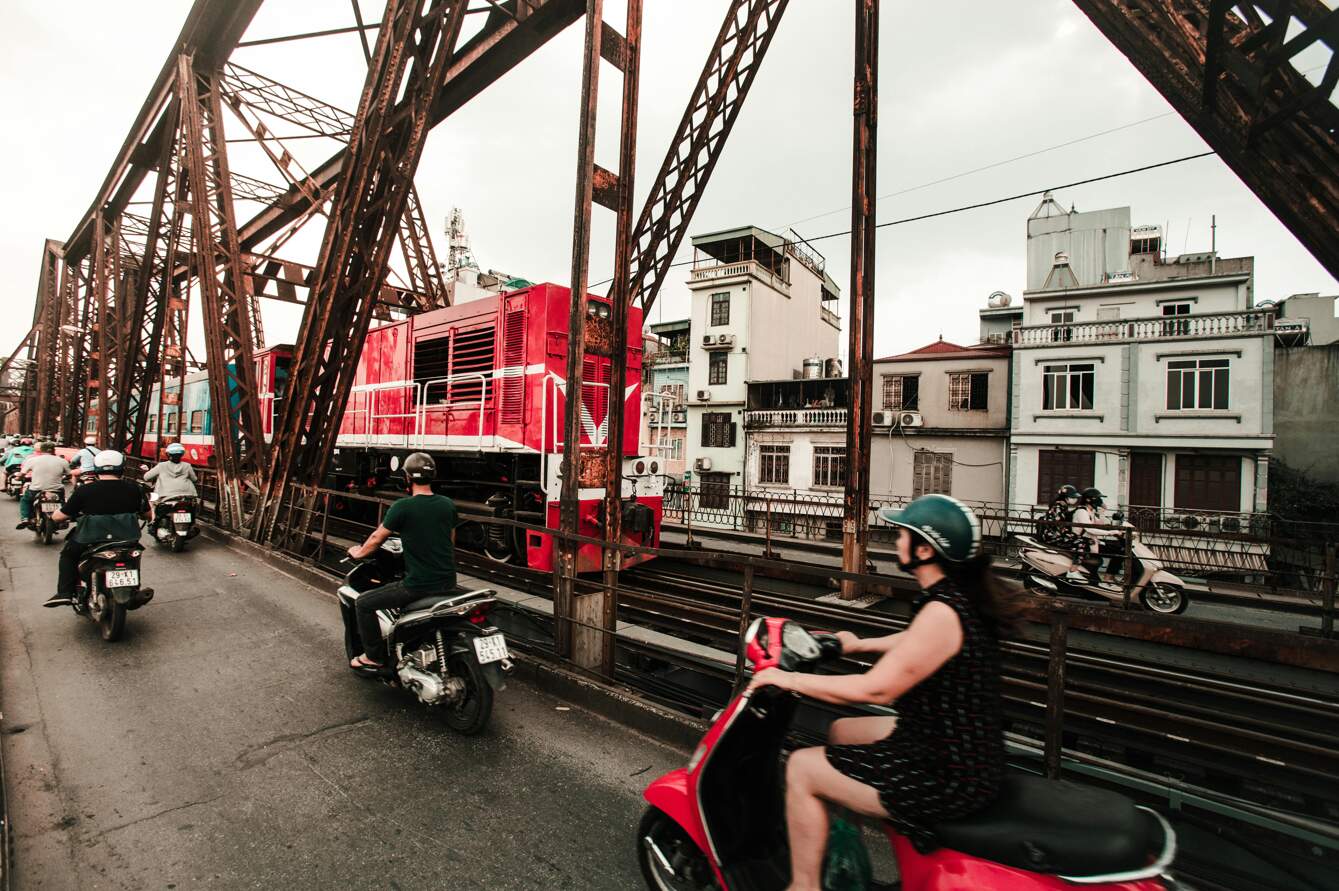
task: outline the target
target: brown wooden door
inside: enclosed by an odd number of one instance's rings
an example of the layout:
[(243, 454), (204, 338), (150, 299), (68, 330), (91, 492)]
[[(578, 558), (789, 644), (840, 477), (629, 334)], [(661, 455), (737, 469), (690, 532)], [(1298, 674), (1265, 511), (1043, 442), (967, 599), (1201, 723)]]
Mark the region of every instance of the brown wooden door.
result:
[(1049, 504), (1053, 501), (1060, 486), (1069, 483), (1081, 490), (1093, 486), (1095, 470), (1095, 453), (1091, 451), (1063, 450), (1043, 450), (1038, 452), (1038, 477), (1037, 504)]
[(1134, 525), (1143, 530), (1157, 529), (1158, 509), (1162, 506), (1163, 469), (1163, 455), (1150, 452), (1133, 452), (1130, 461), (1130, 482), (1127, 514)]
[(1237, 456), (1177, 454), (1175, 465), (1175, 508), (1182, 510), (1198, 510), (1236, 512), (1240, 510), (1241, 458)]

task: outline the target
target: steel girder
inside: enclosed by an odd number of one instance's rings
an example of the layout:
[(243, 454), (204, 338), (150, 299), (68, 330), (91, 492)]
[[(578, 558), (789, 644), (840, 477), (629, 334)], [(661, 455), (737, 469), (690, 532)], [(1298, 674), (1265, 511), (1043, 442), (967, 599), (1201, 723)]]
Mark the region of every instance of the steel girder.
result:
[(1333, 276), (1339, 277), (1339, 110), (1329, 101), (1339, 80), (1339, 52), (1333, 52), (1319, 86), (1312, 86), (1292, 64), (1298, 53), (1319, 41), (1334, 51), (1339, 45), (1339, 14), (1317, 0), (1256, 0), (1244, 4), (1217, 0), (1073, 0), (1107, 38), (1115, 45)]
[(178, 96), (181, 100), (182, 137), (185, 144), (196, 270), (202, 305), (213, 412), (215, 447), (219, 472), (219, 514), (226, 526), (240, 529), (243, 523), (242, 489), (247, 478), (255, 479), (264, 460), (266, 446), (259, 411), (259, 396), (255, 383), (254, 348), (261, 335), (254, 297), (247, 292), (234, 214), (232, 183), (227, 162), (218, 70), (198, 71), (189, 55), (179, 56)]
[(289, 395), (275, 424), (275, 441), (284, 444), (272, 452), (253, 527), (255, 538), (268, 541), (274, 530), (280, 505), (292, 477), (315, 486), (324, 476), (379, 290), (386, 272), (390, 250), (406, 210), (413, 177), (428, 133), (430, 110), (444, 83), (468, 2), (460, 0), (389, 0), (324, 236), (314, 284), (295, 347)]
[(718, 35), (632, 234), (633, 256), (625, 288), (628, 299), (639, 300), (644, 310), (650, 310), (666, 277), (708, 181), (787, 6), (788, 0), (733, 0)]
[[(289, 232), (302, 225), (332, 197), (333, 187), (321, 189), (284, 146), (282, 138), (273, 135), (256, 113), (263, 113), (292, 124), (313, 134), (329, 137), (347, 144), (355, 123), (354, 115), (239, 65), (229, 63), (221, 74), (225, 101), (287, 182), (289, 188), (297, 190), (308, 206), (308, 211), (290, 224)], [(445, 284), (416, 189), (411, 187), (405, 215), (401, 222), (399, 239), (409, 276), (408, 288), (398, 290), (400, 294), (414, 299), (400, 308), (409, 311), (426, 311), (447, 305)], [(270, 201), (281, 199), (284, 190), (280, 188)]]
[(40, 434), (45, 435), (54, 431), (54, 420), (60, 416), (54, 398), (59, 373), (57, 346), (63, 324), (60, 279), (64, 251), (60, 242), (48, 239), (45, 243), (39, 277), (37, 315), (35, 322), (38, 334), (32, 373), (35, 377), (35, 394), (36, 400), (32, 428)]

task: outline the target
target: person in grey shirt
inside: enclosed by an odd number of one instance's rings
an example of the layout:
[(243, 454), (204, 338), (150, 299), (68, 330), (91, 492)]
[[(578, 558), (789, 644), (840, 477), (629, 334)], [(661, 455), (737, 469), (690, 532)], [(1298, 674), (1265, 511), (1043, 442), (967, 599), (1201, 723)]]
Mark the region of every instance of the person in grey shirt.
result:
[(198, 492), (196, 486), (197, 478), (192, 465), (183, 461), (185, 451), (184, 446), (179, 443), (171, 443), (166, 449), (168, 460), (159, 462), (144, 475), (143, 480), (153, 485), (151, 504), (151, 522), (154, 503), (159, 499), (179, 496), (198, 497)]
[(18, 530), (32, 526), (33, 503), (41, 492), (50, 491), (64, 491), (64, 477), (67, 467), (65, 460), (55, 455), (55, 444), (47, 441), (40, 444), (37, 452), (25, 459), (21, 467), (22, 471), (31, 474), (29, 485), (20, 500), (20, 521), (17, 525)]

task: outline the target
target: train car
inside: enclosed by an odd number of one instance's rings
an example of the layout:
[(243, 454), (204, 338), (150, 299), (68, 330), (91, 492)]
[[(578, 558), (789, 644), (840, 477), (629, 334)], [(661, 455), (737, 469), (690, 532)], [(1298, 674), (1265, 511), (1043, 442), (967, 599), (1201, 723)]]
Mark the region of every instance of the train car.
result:
[[(458, 501), (466, 520), (457, 531), (458, 543), (496, 559), (551, 571), (555, 557), (552, 537), (486, 522), (489, 516), (557, 529), (566, 396), (569, 288), (543, 284), (426, 313), (372, 329), (364, 345), (336, 443), (327, 486), (357, 492), (395, 491), (402, 483), (398, 471), (408, 453), (425, 450), (438, 460), (438, 490)], [(624, 411), (623, 542), (656, 547), (661, 526), (663, 483), (659, 458), (640, 455), (641, 311), (634, 308), (628, 320), (627, 382), (623, 394), (609, 393), (610, 357), (587, 354), (583, 372), (581, 448), (591, 455), (606, 447), (610, 411)], [(157, 457), (159, 445), (180, 438), (192, 463), (212, 464), (213, 437), (207, 377), (199, 373), (186, 379), (182, 430), (176, 430), (173, 410), (163, 431), (157, 430), (159, 392), (155, 388), (144, 456)], [(293, 348), (276, 345), (255, 357), (263, 430), (270, 439), (287, 387)], [(578, 534), (599, 538), (603, 527), (603, 486), (581, 487)], [(601, 555), (597, 545), (582, 545), (578, 551), (578, 572), (599, 571)], [(590, 297), (591, 325), (608, 329), (609, 301)], [(627, 557), (625, 566), (646, 558)]]
[[(472, 512), (558, 528), (560, 475), (565, 411), (570, 289), (543, 284), (422, 314), (369, 331), (336, 445), (332, 471), (341, 485), (377, 486), (393, 478), (405, 454), (422, 449), (437, 457), (442, 490)], [(650, 547), (659, 543), (663, 488), (659, 458), (640, 456), (641, 311), (635, 309), (629, 314), (626, 386), (622, 394), (609, 393), (610, 357), (587, 354), (583, 372), (581, 448), (588, 451), (606, 448), (610, 412), (623, 411), (623, 541)], [(548, 536), (482, 522), (466, 524), (458, 533), (466, 544), (502, 561), (517, 561), (548, 571), (554, 564), (553, 540)], [(580, 489), (579, 535), (601, 536), (604, 488), (595, 486)], [(597, 571), (600, 565), (600, 547), (585, 544), (578, 550), (578, 572)], [(593, 295), (589, 300), (590, 324), (608, 330), (609, 302)]]

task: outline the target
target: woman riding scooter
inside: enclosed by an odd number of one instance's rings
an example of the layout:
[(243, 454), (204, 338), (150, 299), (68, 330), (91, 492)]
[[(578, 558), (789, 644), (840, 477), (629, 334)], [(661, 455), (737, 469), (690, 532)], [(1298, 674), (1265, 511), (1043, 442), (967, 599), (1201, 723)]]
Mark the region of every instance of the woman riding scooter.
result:
[(846, 631), (839, 634), (844, 653), (878, 654), (878, 661), (863, 675), (818, 675), (767, 669), (754, 676), (753, 688), (773, 686), (835, 705), (897, 704), (898, 718), (864, 717), (838, 720), (831, 725), (829, 746), (801, 749), (791, 754), (787, 769), (786, 816), (792, 866), (790, 891), (818, 891), (828, 828), (828, 805), (837, 805), (863, 815), (887, 820), (921, 850), (935, 847), (932, 824), (968, 815), (991, 804), (999, 793), (1005, 770), (1000, 663), (997, 630), (1015, 608), (1010, 594), (992, 573), (989, 556), (982, 553), (979, 522), (970, 509), (948, 496), (930, 495), (913, 501), (904, 511), (881, 511), (882, 519), (900, 528), (897, 541), (898, 566), (914, 575), (925, 593), (915, 602), (912, 620), (905, 631), (882, 638), (860, 639)]

